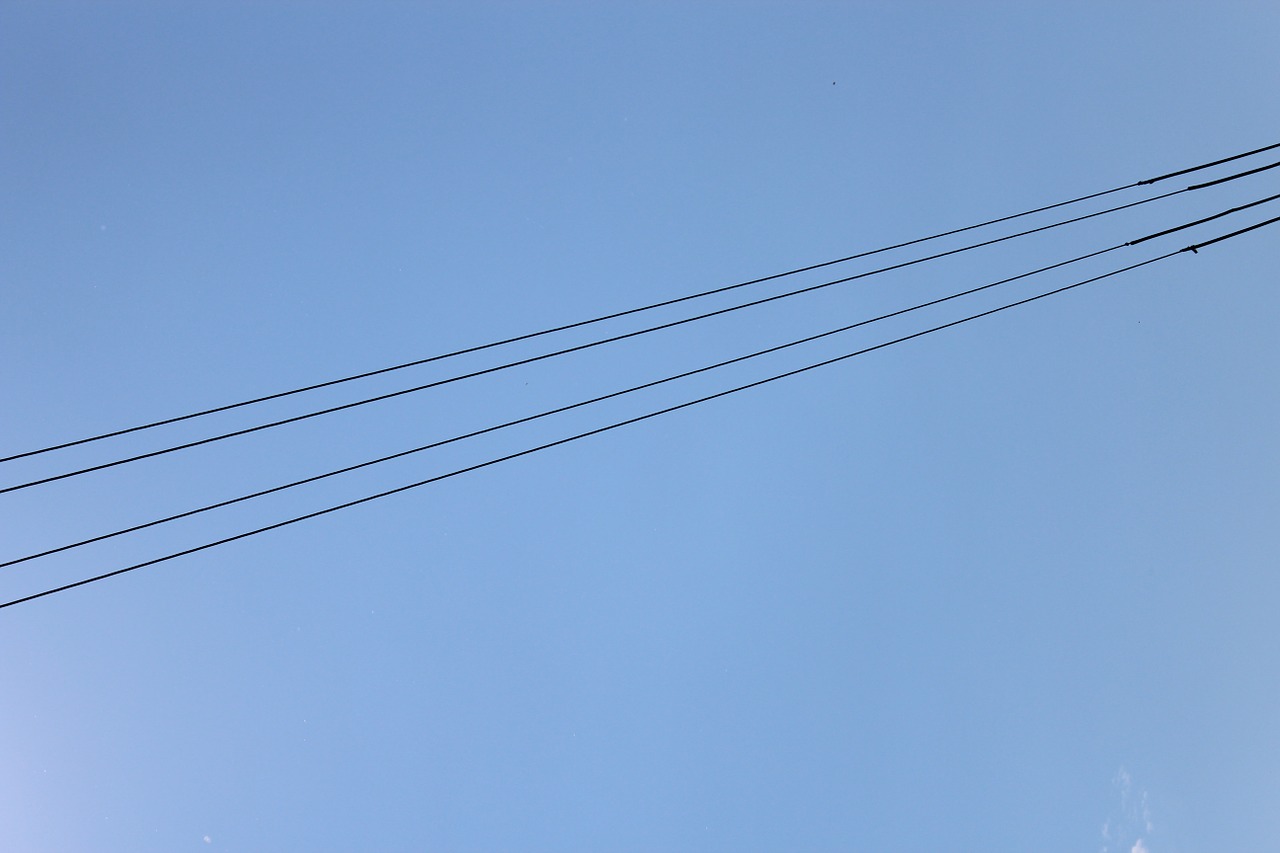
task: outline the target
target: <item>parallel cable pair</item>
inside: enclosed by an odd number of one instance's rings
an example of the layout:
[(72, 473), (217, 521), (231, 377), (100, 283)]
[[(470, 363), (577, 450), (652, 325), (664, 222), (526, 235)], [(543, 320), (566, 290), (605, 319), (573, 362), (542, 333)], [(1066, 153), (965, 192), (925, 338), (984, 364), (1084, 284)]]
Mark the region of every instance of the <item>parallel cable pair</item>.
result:
[[(1124, 204), (837, 279), (832, 280), (561, 349), (326, 408), (69, 471), (0, 488), (0, 494), (13, 492), (315, 418), (598, 347), (672, 328), (883, 274), (1159, 201), (1202, 188), (1218, 185), (1280, 166), (1280, 161), (1263, 167)], [(43, 448), (0, 459), (2, 463), (263, 402), (483, 350), (686, 301), (792, 275), (969, 230), (1098, 197), (1118, 190), (1109, 190), (965, 228), (806, 267), (550, 329), (343, 378)], [(1272, 200), (1276, 197), (1250, 203), (1190, 224), (1198, 224)], [(1178, 226), (1155, 237), (1189, 226)]]
[[(987, 220), (982, 222), (765, 276), (482, 344), (274, 393), (1, 457), (0, 464), (185, 421), (389, 373), (591, 325), (869, 257), (1095, 199), (1225, 164), (1279, 148), (1280, 142), (1232, 156), (1070, 199)], [(961, 248), (863, 274), (863, 277), (967, 251), (1022, 236), (1250, 176), (1280, 166), (1278, 162), (1099, 212)], [(378, 397), (352, 405), (359, 405), (386, 398)], [(852, 278), (829, 282), (820, 286), (842, 283)], [(638, 334), (667, 327), (662, 325)], [(330, 413), (326, 410), (307, 417)], [(808, 289), (783, 296), (797, 295)], [(411, 393), (415, 388), (399, 393)]]
[[(980, 313), (973, 314), (954, 321), (760, 380), (702, 397), (518, 452), (327, 508), (312, 512), (276, 523), (79, 581), (16, 599), (0, 603), (0, 609), (184, 556), (289, 525), (480, 469), (820, 368), (826, 366), (1023, 305), (1091, 283), (1115, 276), (1127, 272), (1155, 263), (1184, 252), (1195, 252), (1202, 248), (1263, 227), (1280, 221), (1280, 216), (1215, 238), (1163, 254), (1152, 258), (1033, 296), (1010, 303)], [(1278, 194), (1243, 205), (1238, 206), (1211, 216), (1008, 278), (877, 317), (697, 369), (470, 433), (31, 555), (1, 563), (0, 568), (10, 566), (559, 413), (669, 382), (854, 329), (878, 321), (935, 305), (1095, 257), (1124, 247), (1132, 246), (1198, 225), (1280, 198)], [(1197, 185), (1122, 207), (1132, 206), (1152, 201), (1186, 191), (1246, 176), (1277, 166), (1274, 164), (1215, 181)], [(1131, 186), (1136, 186), (1186, 173), (1198, 168), (1207, 168), (1212, 165), (1217, 165), (1243, 156), (1248, 156), (1248, 153), (1146, 181)], [(785, 294), (758, 301), (747, 305), (771, 300), (794, 294)], [(284, 392), (276, 397), (311, 389), (296, 389), (295, 391)], [(1068, 204), (1073, 202), (1067, 202), (1038, 209), (1037, 211)], [(840, 281), (851, 280), (873, 274), (875, 272), (863, 274), (862, 276), (855, 276)], [(145, 425), (128, 431), (134, 431), (148, 428), (157, 424)], [(75, 443), (86, 443), (102, 437), (89, 438)], [(546, 334), (554, 330), (534, 333), (526, 338), (541, 334)], [(1280, 147), (1280, 145), (1259, 149), (1258, 152)], [(361, 377), (352, 377), (327, 384), (336, 384), (353, 378), (361, 378)], [(598, 322), (600, 318), (574, 325), (584, 325), (591, 322)], [(47, 448), (44, 450), (21, 455), (32, 455), (52, 449)], [(205, 413), (197, 413), (183, 418), (197, 417)], [(991, 222), (1004, 221), (1015, 217), (1006, 217)], [(1082, 198), (1094, 198), (1102, 194), (1093, 194)], [(248, 401), (234, 406), (247, 405), (256, 401)], [(704, 294), (698, 294), (682, 299), (691, 299)], [(654, 306), (647, 306), (633, 311), (641, 311)], [(839, 282), (832, 282), (817, 287), (829, 286), (831, 284)], [(922, 238), (912, 243), (934, 238)], [(499, 345), (498, 342), (481, 348)], [(1078, 219), (1102, 214), (1100, 213), (1078, 218)], [(970, 230), (981, 225), (959, 230)], [(386, 370), (400, 369), (401, 365)], [(722, 292), (725, 288), (709, 292)], [(567, 351), (574, 351), (583, 347), (577, 347)], [(632, 334), (641, 334), (648, 329)], [(729, 287), (739, 287), (744, 285), (734, 285)], [(1058, 224), (1044, 227), (1057, 227)], [(875, 253), (864, 253), (862, 256)], [(922, 261), (913, 261), (911, 263), (918, 263)], [(448, 355), (435, 358), (445, 358)], [(589, 347), (599, 344), (590, 344)], [(542, 359), (550, 356), (541, 356)], [(999, 242), (999, 240), (987, 242)], [(1000, 239), (1011, 239), (1011, 238), (1000, 238)], [(502, 367), (492, 369), (503, 369)], [(311, 387), (322, 387), (322, 386), (311, 386)], [(111, 464), (122, 464), (122, 463), (111, 463)], [(896, 266), (887, 269), (897, 268)], [(1033, 229), (1033, 230), (1043, 230), (1043, 229)], [(966, 249), (953, 251), (963, 251)], [(714, 311), (713, 313), (723, 313)], [(688, 320), (679, 322), (689, 322)], [(456, 381), (456, 380), (446, 380), (446, 381)], [(398, 393), (408, 393), (408, 392), (398, 392)], [(63, 476), (73, 476), (70, 474)], [(1115, 208), (1113, 210), (1123, 209)], [(977, 245), (986, 245), (987, 243)], [(839, 261), (829, 263), (838, 263)], [(736, 310), (736, 308), (727, 310)], [(10, 459), (19, 457), (10, 457)]]
[[(1188, 223), (1009, 277), (881, 315), (701, 367), (477, 430), (469, 432), (219, 502), (10, 560), (0, 562), (1, 569), (167, 523), (351, 472), (577, 409), (795, 347), (958, 299), (1136, 245), (1279, 199), (1280, 193)], [(1199, 244), (1188, 246), (1171, 254), (1187, 251), (1196, 252), (1201, 248), (1274, 222), (1269, 221)], [(1106, 277), (1137, 267), (1127, 267), (1108, 273)]]

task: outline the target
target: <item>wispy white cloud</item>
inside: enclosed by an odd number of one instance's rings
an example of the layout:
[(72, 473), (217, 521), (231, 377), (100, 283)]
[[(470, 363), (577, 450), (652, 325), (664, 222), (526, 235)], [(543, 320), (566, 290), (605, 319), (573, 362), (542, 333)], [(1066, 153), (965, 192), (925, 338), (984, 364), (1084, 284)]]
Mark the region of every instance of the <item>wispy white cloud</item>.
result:
[(1112, 782), (1118, 801), (1118, 808), (1101, 826), (1102, 845), (1100, 853), (1151, 853), (1147, 839), (1155, 829), (1147, 791), (1136, 784), (1128, 770), (1122, 766), (1114, 776)]

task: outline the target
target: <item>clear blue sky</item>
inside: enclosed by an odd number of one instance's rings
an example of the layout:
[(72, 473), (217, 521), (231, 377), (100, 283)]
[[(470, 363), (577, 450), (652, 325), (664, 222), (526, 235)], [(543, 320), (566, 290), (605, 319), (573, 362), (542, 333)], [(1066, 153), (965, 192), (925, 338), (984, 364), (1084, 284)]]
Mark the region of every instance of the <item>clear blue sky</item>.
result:
[[(1280, 490), (1276, 230), (1265, 230), (1004, 314), (748, 393), (0, 612), (0, 848), (26, 851), (549, 850), (1255, 851), (1280, 840)], [(1272, 3), (453, 4), (6, 2), (0, 14), (0, 455), (462, 347), (836, 257), (1138, 180), (1278, 141), (1280, 13)], [(823, 293), (185, 453), (0, 496), (0, 561), (673, 373), (1111, 245), (1279, 191), (1274, 173)], [(998, 303), (994, 296), (878, 328), (227, 510), (0, 571), (3, 599), (112, 569), (768, 375)], [(540, 351), (535, 342), (195, 423), (0, 466), (4, 485)], [(1182, 235), (1008, 288), (1023, 296), (1189, 243)], [(1204, 239), (1277, 214), (1266, 207), (1196, 231)]]

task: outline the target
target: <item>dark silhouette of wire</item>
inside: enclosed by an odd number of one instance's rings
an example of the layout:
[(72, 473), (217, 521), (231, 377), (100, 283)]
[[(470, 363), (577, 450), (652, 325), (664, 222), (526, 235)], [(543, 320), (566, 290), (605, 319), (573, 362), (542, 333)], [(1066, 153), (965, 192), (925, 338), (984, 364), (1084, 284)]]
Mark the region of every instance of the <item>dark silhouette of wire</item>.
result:
[(696, 315), (501, 364), (491, 367), (290, 417), (66, 472), (0, 488), (0, 494), (17, 491), (180, 451), (394, 398), (620, 341), (796, 296), (931, 261), (1150, 203), (1189, 191), (1184, 188), (1140, 200), (915, 259)]
[(1188, 251), (1190, 247), (1170, 252), (1096, 276), (921, 331), (749, 383), (533, 447), (360, 498), (311, 512), (163, 556), (1, 603), (2, 609), (73, 589), (274, 530), (407, 491), (627, 426), (774, 382), (931, 334), (1077, 288), (1081, 286), (1140, 268)]
[(1189, 186), (1187, 190), (1196, 190), (1218, 185), (1224, 183), (1253, 175), (1279, 167), (1280, 167), (1280, 162), (1277, 162), (1222, 178)]
[[(1262, 148), (1155, 177), (973, 224), (923, 237), (696, 293), (453, 351), (245, 400), (44, 447), (0, 458), (3, 463), (167, 425), (358, 380), (594, 324), (827, 267), (926, 242), (1098, 198), (1220, 165), (1280, 147), (1280, 142)], [(1215, 183), (1232, 180), (1244, 174), (1225, 178)]]
[(1, 569), (214, 510), (350, 472), (562, 413), (784, 350), (980, 292), (1112, 252), (1130, 245), (1126, 243), (1113, 246), (960, 292), (747, 354), (624, 389), (395, 453), (172, 515), (0, 563)]
[(1169, 173), (1154, 178), (1138, 181), (1138, 185), (1147, 185), (1171, 178), (1213, 167), (1275, 149), (1280, 147), (1280, 142), (1222, 159)]
[(1189, 251), (1195, 254), (1201, 249), (1229, 239), (1261, 228), (1280, 221), (1280, 217), (1276, 217), (1236, 231), (1217, 237), (1213, 239), (1186, 247), (1181, 251)]
[(1197, 226), (1229, 215), (1238, 212), (1270, 202), (1280, 198), (1280, 193), (1263, 199), (1235, 207), (1230, 209), (1198, 220), (1148, 235), (1125, 244), (1131, 246)]
[[(1020, 274), (823, 332), (695, 369), (517, 419), (273, 487), (39, 552), (0, 563), (1, 569), (142, 530), (390, 461), (562, 413), (777, 352), (967, 296), (1096, 257), (1212, 221), (1280, 198), (1278, 194), (1245, 205), (1241, 205), (1205, 218)], [(1276, 218), (1181, 250), (1197, 252), (1199, 248), (1257, 229), (1280, 220)]]

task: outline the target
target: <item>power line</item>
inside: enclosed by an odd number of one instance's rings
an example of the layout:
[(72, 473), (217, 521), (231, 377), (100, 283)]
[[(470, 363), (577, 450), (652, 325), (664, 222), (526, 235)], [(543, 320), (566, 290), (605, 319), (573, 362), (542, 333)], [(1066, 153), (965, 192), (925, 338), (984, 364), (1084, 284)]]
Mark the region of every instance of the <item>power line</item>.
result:
[(1280, 147), (1280, 143), (1276, 143), (1264, 147), (1200, 165), (1169, 173), (1154, 178), (1138, 181), (1138, 185), (1147, 185), (1171, 178), (1213, 167), (1275, 149)]
[(0, 489), (0, 494), (13, 492), (221, 441), (342, 411), (569, 354), (804, 294), (973, 250), (1154, 202), (1187, 192), (1188, 187), (1140, 200), (915, 259), (727, 307), (678, 320), (671, 321), (475, 371), (302, 414), (228, 432), (17, 484)]
[(1058, 294), (1155, 263), (1185, 252), (1196, 253), (1200, 249), (1280, 221), (1279, 216), (1230, 233), (1083, 280), (918, 332), (736, 387), (531, 448), (354, 500), (319, 510), (150, 560), (1, 603), (1, 609), (55, 594), (239, 540), (420, 487), (643, 421), (823, 367), (937, 332)]
[(347, 473), (562, 413), (784, 350), (960, 298), (1106, 254), (1132, 244), (1124, 243), (1083, 255), (902, 309), (719, 362), (588, 399), (359, 463), (161, 518), (0, 563), (2, 569), (127, 534), (132, 533)]
[[(777, 352), (947, 302), (1106, 254), (1121, 248), (1130, 247), (1227, 216), (1280, 198), (1278, 194), (1172, 228), (993, 282), (775, 346), (596, 397), (377, 458), (161, 518), (0, 563), (1, 569), (200, 514), (397, 459), (569, 411)], [(1269, 220), (1201, 244), (1189, 246), (1182, 250), (1196, 252), (1201, 247), (1260, 228), (1278, 220)]]
[(1280, 221), (1280, 217), (1276, 217), (1236, 231), (1215, 238), (1198, 244), (1191, 245), (1182, 250), (1197, 253), (1198, 250), (1223, 241), (1261, 228)]
[[(1250, 151), (1101, 191), (915, 239), (704, 291), (470, 347), (236, 402), (48, 446), (0, 458), (3, 463), (167, 425), (405, 369), (602, 322), (831, 266), (922, 243), (1074, 204), (1210, 168), (1278, 148), (1280, 142)], [(1254, 172), (1228, 177), (1214, 183), (1225, 182)]]
[(1244, 172), (1210, 181), (1192, 185), (1186, 188), (1189, 190), (1195, 190), (1214, 186), (1241, 178), (1257, 174), (1280, 166), (1280, 162), (1277, 162), (1253, 169)]
[(931, 334), (1061, 293), (1170, 258), (1192, 248), (1186, 247), (1099, 275), (921, 331), (736, 387), (523, 450), (360, 498), (311, 512), (163, 556), (1, 603), (2, 609), (66, 591), (240, 540), (370, 502), (617, 429), (774, 382)]
[(716, 393), (497, 458), (278, 522), (95, 576), (1, 603), (1, 609), (55, 594), (239, 540), (403, 492), (623, 427), (827, 366), (995, 314), (1165, 260), (1175, 255), (1200, 249), (1280, 221), (1279, 216), (1233, 232), (1042, 293), (911, 334)]
[[(1148, 235), (1125, 244), (1131, 246), (1209, 222), (1229, 215), (1238, 212), (1270, 202), (1280, 198), (1280, 193), (1269, 197), (1232, 208), (1222, 212), (1188, 223)], [(1226, 237), (1235, 236), (1231, 234)]]

